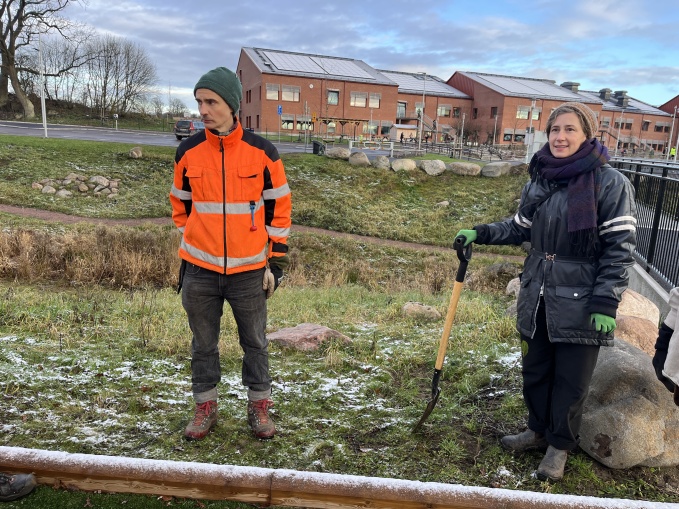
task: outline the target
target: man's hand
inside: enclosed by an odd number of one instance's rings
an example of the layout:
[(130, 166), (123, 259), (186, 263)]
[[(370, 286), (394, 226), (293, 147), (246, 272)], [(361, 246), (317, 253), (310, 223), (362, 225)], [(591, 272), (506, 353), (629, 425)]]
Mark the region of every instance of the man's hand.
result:
[(268, 266), (267, 266), (265, 270), (263, 280), (263, 284), (262, 288), (266, 293), (266, 298), (268, 299), (273, 295), (276, 288), (276, 279), (274, 275)]
[(590, 316), (591, 322), (593, 323), (594, 327), (597, 332), (601, 332), (607, 334), (613, 331), (616, 327), (616, 322), (614, 318), (607, 315), (602, 314), (598, 313), (592, 313)]
[(466, 247), (477, 239), (477, 234), (476, 230), (469, 230), (463, 229), (458, 232), (455, 238), (455, 242), (459, 238), (461, 238), (463, 243), (464, 247)]

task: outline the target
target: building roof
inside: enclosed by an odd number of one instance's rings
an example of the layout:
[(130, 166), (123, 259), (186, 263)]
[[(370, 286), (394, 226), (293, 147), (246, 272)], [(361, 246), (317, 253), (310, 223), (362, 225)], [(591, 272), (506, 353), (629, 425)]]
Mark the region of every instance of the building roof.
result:
[(610, 94), (610, 98), (606, 100), (601, 97), (601, 92), (580, 90), (576, 93), (586, 98), (586, 102), (601, 104), (603, 111), (623, 111), (631, 113), (645, 113), (664, 116), (669, 116), (669, 114), (655, 107), (626, 95), (625, 96), (628, 100), (627, 105), (624, 107), (618, 103), (618, 97), (614, 93)]
[(392, 81), (398, 84), (398, 89), (399, 93), (403, 93), (422, 94), (422, 93), (444, 97), (472, 99), (468, 95), (457, 89), (449, 85), (439, 78), (431, 75), (426, 75), (426, 82), (424, 73), (413, 73), (383, 70), (379, 70), (379, 72)]
[(295, 76), (367, 83), (389, 86), (396, 86), (396, 83), (392, 82), (382, 74), (361, 60), (319, 55), (299, 53), (269, 49), (243, 47), (242, 49), (257, 67), (261, 73), (289, 76)]
[(471, 72), (466, 72), (458, 71), (458, 73), (495, 91), (505, 96), (568, 101), (582, 102), (582, 99), (578, 94), (556, 84), (553, 80), (530, 78)]
[[(464, 76), (506, 96), (567, 101), (582, 102), (601, 105), (603, 111), (620, 111), (624, 110), (631, 113), (645, 113), (664, 116), (669, 114), (642, 101), (632, 98), (622, 91), (609, 94), (609, 99), (603, 99), (600, 92), (577, 90), (578, 83), (567, 83), (563, 85), (575, 85), (575, 90), (558, 85), (553, 80), (529, 78), (470, 72), (459, 72)], [(622, 93), (627, 100), (627, 105), (623, 107), (619, 102), (618, 93)]]

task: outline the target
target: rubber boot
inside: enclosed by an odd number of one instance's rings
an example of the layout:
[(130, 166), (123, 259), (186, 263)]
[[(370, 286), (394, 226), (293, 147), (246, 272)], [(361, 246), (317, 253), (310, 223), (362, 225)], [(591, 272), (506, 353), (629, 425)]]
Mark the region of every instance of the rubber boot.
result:
[(566, 461), (567, 461), (568, 451), (557, 449), (550, 445), (548, 448), (545, 456), (541, 462), (537, 470), (537, 478), (544, 481), (557, 481), (563, 478)]
[(548, 444), (544, 436), (529, 429), (519, 434), (505, 436), (501, 438), (501, 445), (507, 450), (515, 452), (522, 452), (535, 449), (547, 449)]

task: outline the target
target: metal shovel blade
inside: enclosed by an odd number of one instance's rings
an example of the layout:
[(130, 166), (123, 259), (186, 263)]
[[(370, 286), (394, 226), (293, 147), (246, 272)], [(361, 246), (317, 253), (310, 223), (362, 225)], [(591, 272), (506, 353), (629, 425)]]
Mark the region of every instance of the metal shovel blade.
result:
[(413, 427), (412, 432), (413, 433), (417, 431), (425, 421), (431, 413), (435, 407), (441, 393), (441, 389), (437, 387), (436, 392), (432, 399), (428, 403), (426, 408), (422, 416), (417, 424)]

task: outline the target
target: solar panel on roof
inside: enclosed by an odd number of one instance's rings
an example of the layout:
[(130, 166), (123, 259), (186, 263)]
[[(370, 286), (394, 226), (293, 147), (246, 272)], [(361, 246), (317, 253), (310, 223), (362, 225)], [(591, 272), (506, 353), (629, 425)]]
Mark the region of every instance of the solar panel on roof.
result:
[(333, 75), (366, 79), (375, 79), (372, 75), (353, 62), (354, 61), (306, 55), (300, 55), (283, 53), (270, 51), (263, 52), (269, 60), (280, 70), (316, 74)]
[(373, 79), (373, 76), (357, 65), (355, 62), (348, 60), (335, 59), (319, 57), (311, 57), (312, 60), (325, 70), (327, 74), (351, 77), (367, 79)]

